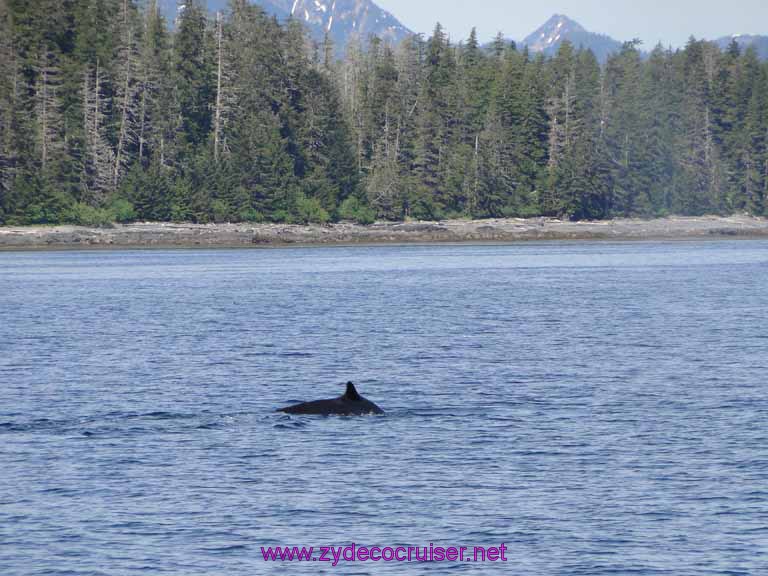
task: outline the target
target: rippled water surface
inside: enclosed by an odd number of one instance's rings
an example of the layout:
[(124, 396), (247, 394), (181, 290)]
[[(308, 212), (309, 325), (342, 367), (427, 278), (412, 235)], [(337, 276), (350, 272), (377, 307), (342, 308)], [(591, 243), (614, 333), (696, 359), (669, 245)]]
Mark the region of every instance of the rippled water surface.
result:
[[(604, 243), (291, 249), (280, 250), (0, 253), (0, 575), (174, 574), (216, 576), (272, 574), (354, 574), (685, 575), (766, 575), (768, 564), (768, 242), (608, 244)], [(262, 545), (346, 545), (352, 542), (369, 546), (507, 546), (507, 563), (265, 563)], [(337, 396), (348, 379), (389, 413), (385, 417), (313, 418), (274, 414), (274, 410), (291, 402)]]

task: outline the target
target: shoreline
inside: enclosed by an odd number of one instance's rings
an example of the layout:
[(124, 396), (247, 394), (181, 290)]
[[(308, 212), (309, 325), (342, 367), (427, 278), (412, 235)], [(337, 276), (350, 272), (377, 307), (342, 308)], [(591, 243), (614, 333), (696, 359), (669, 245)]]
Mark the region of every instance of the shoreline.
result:
[(100, 228), (64, 225), (60, 226), (38, 226), (0, 227), (0, 250), (53, 250), (167, 248), (224, 248), (398, 244), (505, 243), (539, 241), (586, 241), (590, 240), (615, 241), (681, 240), (768, 238), (768, 219), (741, 215), (736, 216), (670, 217), (652, 220), (622, 219), (603, 221), (573, 222), (542, 218), (524, 219), (458, 220), (435, 222), (380, 222), (370, 225), (347, 223), (324, 225), (140, 223)]

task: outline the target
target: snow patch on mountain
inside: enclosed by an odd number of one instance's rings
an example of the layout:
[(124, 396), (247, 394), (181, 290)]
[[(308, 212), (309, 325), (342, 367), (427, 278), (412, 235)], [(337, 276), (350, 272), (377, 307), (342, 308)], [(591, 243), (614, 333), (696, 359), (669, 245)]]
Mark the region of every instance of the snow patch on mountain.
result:
[(747, 34), (736, 34), (729, 36), (720, 38), (715, 41), (722, 51), (728, 50), (730, 44), (735, 40), (742, 51), (753, 49), (759, 58), (763, 60), (768, 59), (768, 36)]
[[(350, 40), (357, 38), (364, 44), (370, 36), (377, 36), (394, 44), (398, 43), (413, 33), (392, 15), (370, 0), (249, 0), (253, 4), (261, 6), (268, 14), (276, 16), (280, 21), (293, 17), (301, 20), (316, 41), (321, 42), (327, 35), (335, 45), (338, 54), (342, 55)], [(178, 0), (159, 0), (161, 9), (171, 25), (176, 20), (181, 4)], [(208, 9), (211, 13), (228, 10), (229, 0), (207, 0)]]
[(611, 53), (618, 52), (621, 48), (621, 43), (614, 40), (608, 36), (591, 33), (578, 23), (562, 14), (555, 14), (543, 25), (523, 40), (522, 45), (527, 46), (530, 51), (536, 53), (543, 53), (548, 56), (554, 56), (564, 41), (569, 41), (577, 48), (582, 47), (592, 50), (596, 57), (603, 63)]

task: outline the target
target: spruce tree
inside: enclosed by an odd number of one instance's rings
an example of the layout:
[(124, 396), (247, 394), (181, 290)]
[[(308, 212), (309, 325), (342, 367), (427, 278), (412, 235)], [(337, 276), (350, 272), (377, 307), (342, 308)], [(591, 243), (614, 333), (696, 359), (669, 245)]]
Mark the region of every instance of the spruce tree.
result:
[(4, 224), (12, 211), (11, 202), (12, 184), (15, 172), (15, 166), (17, 161), (15, 149), (15, 122), (18, 94), (18, 67), (12, 37), (13, 28), (10, 11), (6, 0), (0, 0), (0, 225)]

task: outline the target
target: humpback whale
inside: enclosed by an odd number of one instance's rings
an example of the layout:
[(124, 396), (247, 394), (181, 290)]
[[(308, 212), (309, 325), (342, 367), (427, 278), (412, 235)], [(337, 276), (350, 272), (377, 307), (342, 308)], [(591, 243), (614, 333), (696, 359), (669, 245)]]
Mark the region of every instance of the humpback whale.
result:
[(345, 416), (375, 414), (384, 414), (384, 411), (375, 404), (360, 395), (352, 382), (348, 382), (346, 386), (346, 391), (344, 395), (336, 398), (302, 403), (277, 410), (279, 412), (290, 414), (317, 415), (340, 415)]

